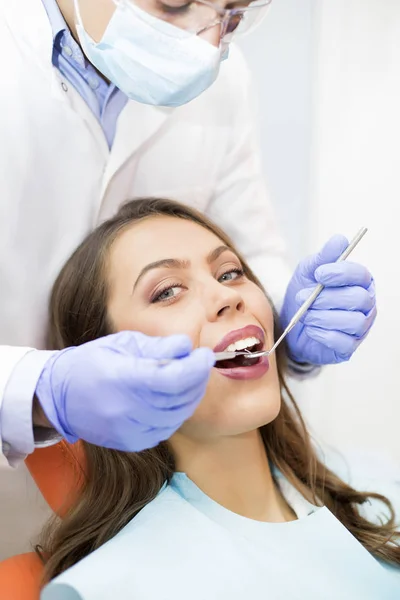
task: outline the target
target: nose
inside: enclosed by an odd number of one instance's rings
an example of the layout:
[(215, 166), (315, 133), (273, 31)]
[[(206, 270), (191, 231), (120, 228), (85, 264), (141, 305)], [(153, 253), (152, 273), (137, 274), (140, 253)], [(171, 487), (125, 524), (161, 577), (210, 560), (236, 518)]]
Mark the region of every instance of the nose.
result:
[(215, 281), (213, 285), (207, 286), (204, 290), (204, 294), (207, 296), (204, 300), (204, 304), (207, 308), (207, 320), (210, 322), (215, 322), (225, 317), (232, 316), (236, 313), (239, 312), (243, 313), (245, 309), (245, 304), (241, 295), (238, 290)]

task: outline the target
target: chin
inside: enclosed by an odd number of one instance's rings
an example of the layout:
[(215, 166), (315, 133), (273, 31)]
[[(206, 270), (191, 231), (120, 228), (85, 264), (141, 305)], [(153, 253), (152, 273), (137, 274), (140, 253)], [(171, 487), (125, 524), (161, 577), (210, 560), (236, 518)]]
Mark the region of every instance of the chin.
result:
[(272, 403), (263, 395), (262, 401), (249, 398), (236, 402), (221, 404), (213, 410), (201, 410), (196, 414), (188, 421), (195, 430), (201, 431), (207, 436), (217, 437), (236, 436), (254, 431), (275, 420), (279, 413), (281, 406), (280, 395)]
[(233, 415), (229, 420), (229, 422), (221, 423), (221, 430), (225, 430), (224, 435), (239, 435), (260, 429), (262, 427), (274, 421), (277, 417), (280, 411), (280, 403), (279, 406), (273, 406), (266, 408), (265, 406), (258, 411), (251, 411), (251, 413), (246, 410), (247, 414), (237, 415)]

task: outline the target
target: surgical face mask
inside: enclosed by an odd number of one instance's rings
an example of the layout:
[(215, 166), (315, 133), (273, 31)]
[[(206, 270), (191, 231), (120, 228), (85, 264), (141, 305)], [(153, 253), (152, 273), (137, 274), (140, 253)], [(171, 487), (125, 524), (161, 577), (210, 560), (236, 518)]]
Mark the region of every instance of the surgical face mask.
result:
[(78, 37), (84, 52), (92, 64), (130, 98), (142, 103), (159, 106), (174, 107), (182, 105), (197, 97), (214, 82), (218, 74), (221, 61), (226, 58), (227, 53), (190, 32), (178, 28), (145, 12), (130, 2), (119, 2), (117, 7), (100, 41), (96, 43), (86, 31), (82, 22), (78, 4), (79, 0), (75, 0), (76, 24)]

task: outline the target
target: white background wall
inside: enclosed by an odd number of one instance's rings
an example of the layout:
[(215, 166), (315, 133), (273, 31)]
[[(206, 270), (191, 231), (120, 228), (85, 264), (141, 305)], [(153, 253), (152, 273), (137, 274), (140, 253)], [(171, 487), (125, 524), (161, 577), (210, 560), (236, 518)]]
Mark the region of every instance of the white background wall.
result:
[(310, 221), (314, 240), (320, 243), (336, 230), (351, 235), (364, 224), (371, 229), (354, 255), (367, 264), (375, 276), (379, 303), (379, 316), (371, 335), (350, 363), (328, 371), (312, 394), (312, 401), (321, 406), (317, 421), (325, 439), (369, 449), (385, 448), (400, 463), (400, 408), (399, 377), (400, 348), (399, 344), (400, 324), (397, 314), (400, 302), (399, 258), (400, 136), (400, 4), (397, 0), (318, 0), (317, 4), (315, 49), (316, 63), (314, 97), (314, 140)]
[(337, 447), (368, 452), (384, 451), (400, 462), (400, 399), (398, 378), (400, 357), (400, 322), (397, 315), (400, 304), (399, 258), (400, 176), (400, 3), (396, 0), (274, 0), (269, 18), (243, 46), (255, 75), (261, 98), (260, 130), (267, 180), (293, 259), (315, 250), (332, 234), (338, 232), (351, 236), (364, 224), (371, 229), (353, 256), (368, 266), (376, 278), (379, 303), (379, 316), (371, 335), (348, 364), (326, 368), (316, 380), (296, 387), (296, 393), (312, 427), (319, 437)]
[(291, 259), (294, 262), (304, 252), (306, 240), (306, 219), (304, 213), (309, 201), (309, 166), (311, 142), (311, 127), (312, 49), (312, 16), (313, 0), (273, 0), (266, 19), (259, 28), (240, 42), (253, 73), (255, 89), (258, 95), (259, 136), (262, 149), (267, 183), (276, 207), (278, 218), (287, 241)]

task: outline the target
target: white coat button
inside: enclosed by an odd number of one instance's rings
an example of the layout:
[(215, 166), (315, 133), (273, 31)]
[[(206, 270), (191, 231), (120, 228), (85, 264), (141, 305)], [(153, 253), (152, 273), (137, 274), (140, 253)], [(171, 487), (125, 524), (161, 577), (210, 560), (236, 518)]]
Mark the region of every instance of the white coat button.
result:
[(68, 46), (64, 46), (63, 49), (66, 55), (68, 56), (72, 56), (73, 52), (71, 48)]
[(98, 80), (97, 79), (93, 77), (89, 77), (88, 82), (91, 89), (94, 90), (98, 88), (99, 84)]
[(68, 91), (68, 87), (64, 81), (63, 83), (62, 81), (61, 86), (64, 92), (67, 92)]

